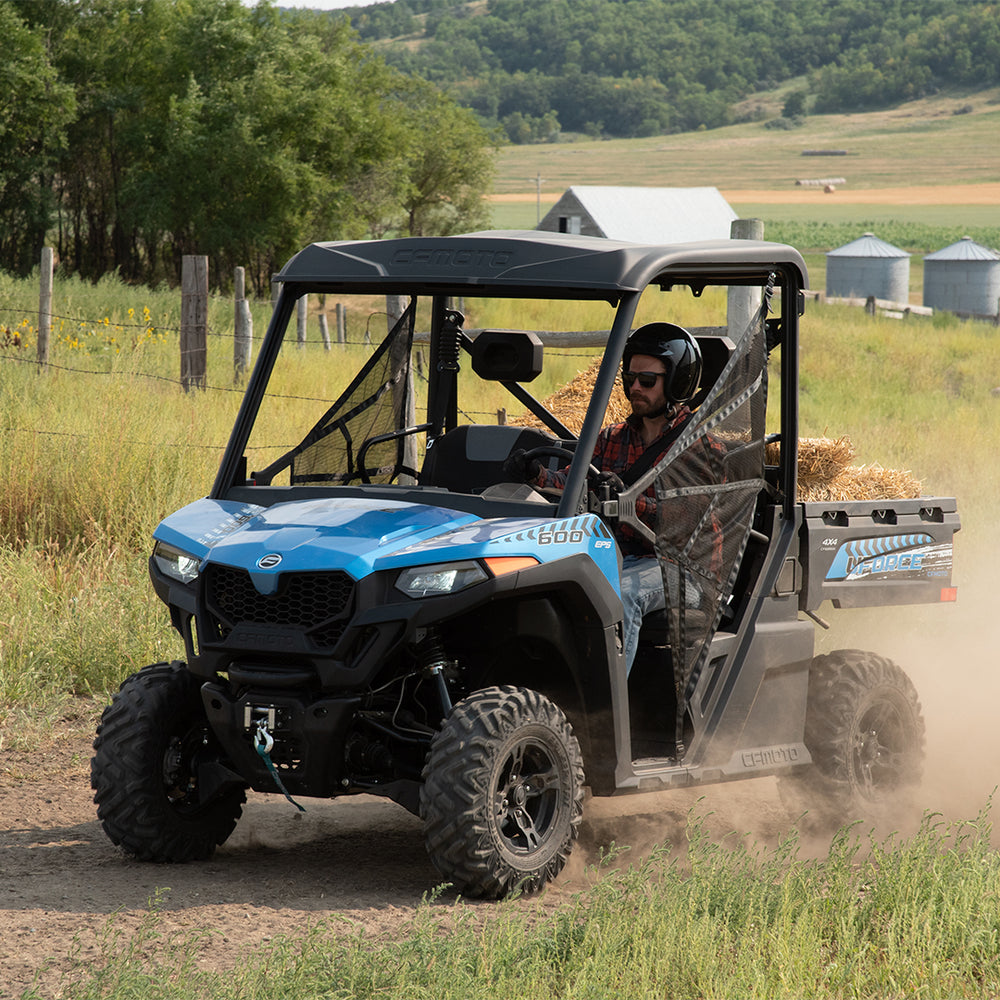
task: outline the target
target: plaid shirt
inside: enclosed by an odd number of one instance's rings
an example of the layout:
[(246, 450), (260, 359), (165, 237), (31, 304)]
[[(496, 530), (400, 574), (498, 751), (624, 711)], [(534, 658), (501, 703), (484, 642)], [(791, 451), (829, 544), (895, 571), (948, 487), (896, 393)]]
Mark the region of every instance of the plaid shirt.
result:
[[(632, 415), (623, 422), (605, 427), (597, 439), (592, 462), (598, 470), (622, 475), (647, 451), (641, 436), (642, 418)], [(721, 465), (717, 469), (705, 452), (723, 451), (708, 439), (707, 447), (698, 442), (682, 454), (670, 469), (685, 472), (684, 476), (672, 476), (678, 486), (687, 486), (697, 482), (722, 482)], [(615, 532), (624, 555), (653, 555), (652, 546), (627, 525), (617, 525)], [(663, 441), (691, 418), (692, 412), (687, 406), (679, 406), (659, 437), (648, 448), (658, 449), (657, 461), (665, 454), (673, 439)], [(636, 516), (654, 530), (657, 506), (653, 483), (644, 493), (636, 497)], [(568, 475), (568, 466), (557, 473), (544, 469), (534, 481), (537, 486), (563, 488)], [(712, 563), (721, 562), (721, 527), (713, 515), (712, 524), (714, 550)], [(681, 548), (685, 540), (679, 536), (673, 542)], [(684, 527), (678, 522), (678, 531), (683, 533)], [(695, 528), (692, 523), (687, 529), (688, 534)]]

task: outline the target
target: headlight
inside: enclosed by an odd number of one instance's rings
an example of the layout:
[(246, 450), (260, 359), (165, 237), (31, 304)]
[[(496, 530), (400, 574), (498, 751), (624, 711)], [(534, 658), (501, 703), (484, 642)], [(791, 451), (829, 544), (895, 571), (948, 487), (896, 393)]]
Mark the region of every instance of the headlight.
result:
[(154, 548), (153, 558), (156, 565), (164, 574), (175, 580), (184, 584), (189, 584), (197, 578), (199, 571), (199, 560), (193, 556), (173, 546), (158, 540)]
[(396, 580), (395, 587), (411, 598), (420, 598), (454, 593), (489, 579), (488, 575), (476, 561), (465, 561), (410, 568), (403, 571)]

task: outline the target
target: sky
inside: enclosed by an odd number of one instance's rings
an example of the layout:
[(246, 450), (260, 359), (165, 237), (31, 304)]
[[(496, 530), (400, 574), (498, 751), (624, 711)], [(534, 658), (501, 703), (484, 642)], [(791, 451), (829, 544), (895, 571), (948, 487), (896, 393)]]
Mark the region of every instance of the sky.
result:
[(380, 0), (276, 0), (276, 6), (281, 7), (309, 8), (320, 10), (329, 10), (354, 6), (367, 6)]

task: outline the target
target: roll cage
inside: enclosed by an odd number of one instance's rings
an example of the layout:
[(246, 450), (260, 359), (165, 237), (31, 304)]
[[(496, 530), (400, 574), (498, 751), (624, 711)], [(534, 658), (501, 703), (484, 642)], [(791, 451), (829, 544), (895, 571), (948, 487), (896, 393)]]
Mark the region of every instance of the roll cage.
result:
[[(767, 323), (768, 349), (779, 348), (782, 372), (780, 434), (786, 440), (797, 439), (798, 318), (802, 311), (806, 269), (800, 254), (790, 246), (762, 241), (718, 240), (668, 245), (642, 245), (582, 236), (524, 231), (491, 231), (458, 236), (312, 244), (293, 257), (276, 277), (282, 289), (210, 496), (222, 500), (247, 482), (245, 447), (298, 299), (305, 294), (366, 294), (428, 297), (432, 300), (427, 420), (386, 435), (426, 432), (431, 440), (458, 426), (456, 357), (472, 350), (473, 341), (449, 303), (461, 296), (556, 299), (604, 300), (616, 307), (613, 323), (557, 513), (568, 518), (583, 509), (589, 457), (593, 452), (641, 293), (650, 285), (666, 290), (687, 285), (696, 297), (711, 286), (774, 286), (776, 313)], [(572, 433), (516, 379), (499, 379), (506, 388), (561, 440), (573, 439)], [(789, 517), (795, 496), (795, 462), (783, 462), (779, 485)]]

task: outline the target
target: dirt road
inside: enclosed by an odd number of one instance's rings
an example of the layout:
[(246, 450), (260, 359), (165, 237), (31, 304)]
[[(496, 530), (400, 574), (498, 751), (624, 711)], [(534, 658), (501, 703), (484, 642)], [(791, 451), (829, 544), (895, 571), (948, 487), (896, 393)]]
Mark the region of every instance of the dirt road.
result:
[[(216, 969), (235, 968), (244, 953), (320, 921), (377, 938), (403, 933), (421, 898), (441, 881), (425, 853), (419, 821), (394, 804), (370, 796), (331, 802), (307, 800), (304, 815), (277, 796), (251, 796), (235, 833), (209, 863), (175, 866), (142, 865), (125, 857), (110, 844), (97, 821), (89, 783), (90, 744), (98, 712), (92, 708), (57, 726), (38, 748), (13, 750), (9, 733), (0, 728), (0, 920), (0, 1000), (15, 998), (40, 974), (45, 996), (58, 996), (60, 976), (100, 959), (103, 933), (110, 918), (127, 940), (149, 912), (149, 901), (159, 893), (159, 933), (209, 930), (199, 947), (202, 965)], [(967, 820), (985, 806), (1000, 774), (1000, 742), (993, 714), (1000, 687), (990, 633), (984, 626), (989, 589), (973, 579), (960, 605), (927, 609), (925, 628), (882, 632), (876, 647), (903, 664), (918, 686), (929, 731), (925, 779), (907, 821), (894, 817), (894, 828), (907, 835), (924, 809), (942, 813), (946, 819)], [(679, 792), (588, 801), (579, 845), (561, 879), (538, 897), (517, 902), (516, 906), (550, 908), (570, 900), (594, 876), (587, 868), (611, 840), (640, 852), (656, 843), (682, 844), (689, 809), (708, 817), (704, 827), (715, 836), (735, 831), (768, 845), (788, 834), (793, 817), (780, 801), (773, 777)], [(815, 856), (823, 856), (829, 841), (803, 845)], [(445, 894), (439, 905), (449, 906), (455, 897)]]
[(307, 813), (298, 813), (281, 798), (251, 796), (235, 834), (209, 863), (169, 866), (143, 864), (126, 859), (106, 838), (97, 820), (89, 783), (89, 735), (77, 731), (62, 738), (49, 756), (43, 777), (13, 782), (5, 774), (0, 791), (0, 909), (6, 910), (5, 933), (0, 939), (0, 998), (18, 997), (40, 969), (47, 987), (56, 988), (60, 973), (99, 957), (101, 932), (110, 917), (127, 934), (135, 929), (159, 890), (162, 933), (202, 928), (214, 930), (205, 963), (219, 969), (234, 964), (245, 949), (253, 949), (280, 934), (294, 934), (316, 920), (335, 915), (375, 933), (391, 930), (411, 913), (423, 894), (439, 881), (423, 849), (419, 822), (394, 804), (375, 799), (354, 800), (346, 806), (307, 800)]
[[(823, 187), (801, 187), (748, 190), (725, 189), (721, 192), (730, 204), (864, 204), (888, 206), (909, 205), (996, 205), (1000, 200), (1000, 182), (945, 186), (903, 186), (888, 188), (851, 189), (850, 185), (838, 186), (833, 193), (824, 192)], [(494, 194), (488, 200), (499, 203), (535, 203), (538, 198), (536, 192)], [(561, 193), (541, 193), (540, 202), (546, 205), (554, 204)]]
[[(307, 812), (299, 813), (279, 796), (251, 795), (235, 833), (208, 863), (172, 866), (142, 864), (126, 858), (107, 840), (98, 822), (89, 785), (90, 732), (87, 718), (63, 727), (39, 754), (4, 753), (0, 767), (0, 904), (5, 932), (0, 938), (0, 999), (18, 998), (39, 974), (47, 996), (58, 995), (60, 978), (79, 966), (100, 960), (103, 934), (110, 920), (128, 939), (158, 896), (160, 935), (205, 929), (212, 932), (200, 950), (205, 967), (233, 968), (243, 955), (282, 935), (295, 935), (316, 921), (342, 921), (345, 935), (361, 929), (375, 938), (400, 932), (426, 893), (442, 881), (425, 854), (419, 821), (395, 804), (368, 796), (333, 802), (304, 800)], [(587, 865), (598, 860), (600, 846), (614, 841), (640, 848), (665, 841), (682, 842), (688, 810), (699, 797), (691, 792), (589, 801), (580, 844), (560, 881), (540, 896), (517, 905), (547, 909), (568, 899), (588, 883)], [(734, 791), (710, 788), (707, 808), (716, 810), (713, 827), (741, 830), (752, 808), (752, 829), (765, 836), (787, 828), (789, 819), (776, 794), (773, 779), (761, 779)], [(455, 896), (445, 894), (440, 905), (449, 906)]]

